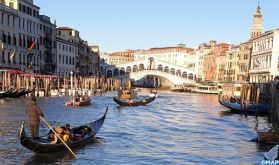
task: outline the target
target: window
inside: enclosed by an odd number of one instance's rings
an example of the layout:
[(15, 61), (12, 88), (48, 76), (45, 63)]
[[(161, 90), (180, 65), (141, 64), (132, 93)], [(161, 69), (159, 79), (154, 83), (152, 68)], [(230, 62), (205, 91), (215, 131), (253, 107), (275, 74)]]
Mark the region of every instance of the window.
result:
[(11, 44), (11, 37), (9, 33), (8, 34), (8, 44)]
[(7, 15), (7, 23), (8, 27), (10, 23), (10, 17), (11, 16)]
[(2, 24), (4, 24), (4, 13), (2, 13)]
[(14, 4), (15, 3), (11, 2), (9, 3), (9, 7), (14, 9)]
[(14, 33), (13, 40), (13, 44), (16, 45), (16, 37)]
[(2, 34), (2, 42), (5, 43), (6, 43), (6, 36), (4, 32)]

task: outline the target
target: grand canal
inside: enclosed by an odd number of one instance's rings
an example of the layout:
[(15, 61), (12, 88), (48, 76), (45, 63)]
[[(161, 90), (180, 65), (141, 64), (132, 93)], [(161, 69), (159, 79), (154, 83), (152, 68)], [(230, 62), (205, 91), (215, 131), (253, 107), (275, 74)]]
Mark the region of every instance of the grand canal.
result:
[[(47, 120), (52, 125), (63, 125), (68, 122), (73, 126), (77, 126), (94, 120), (102, 116), (107, 105), (109, 110), (104, 124), (97, 136), (95, 142), (84, 147), (74, 150), (77, 154), (78, 159), (74, 159), (68, 152), (43, 155), (38, 155), (31, 152), (20, 145), (18, 138), (18, 133), (22, 120), (26, 120), (25, 107), (26, 98), (4, 100), (0, 100), (0, 160), (1, 164), (54, 164), (58, 163), (71, 164), (252, 164), (259, 163), (263, 158), (263, 154), (267, 147), (250, 141), (252, 139), (256, 137), (255, 126), (256, 122), (256, 118), (252, 116), (245, 117), (237, 114), (228, 114), (220, 112), (227, 109), (218, 104), (217, 95), (178, 93), (160, 91), (158, 99), (146, 106), (134, 107), (120, 107), (111, 99), (117, 93), (113, 92), (106, 93), (101, 96), (94, 96), (92, 100), (92, 105), (87, 107), (78, 107), (70, 108), (63, 106), (68, 97), (60, 97), (38, 98), (38, 102), (42, 109)], [(47, 130), (45, 125), (41, 122), (41, 135), (46, 134)], [(264, 123), (266, 118), (258, 117), (259, 122)]]

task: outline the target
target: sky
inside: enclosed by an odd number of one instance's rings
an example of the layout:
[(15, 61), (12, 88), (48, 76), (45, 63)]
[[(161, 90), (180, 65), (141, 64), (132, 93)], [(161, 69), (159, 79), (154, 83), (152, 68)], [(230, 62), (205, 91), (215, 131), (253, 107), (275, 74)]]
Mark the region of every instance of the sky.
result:
[(237, 44), (249, 40), (251, 23), (259, 2), (263, 16), (263, 27), (265, 31), (279, 28), (279, 0), (177, 0), (83, 0), (79, 1), (67, 0), (33, 0), (35, 5), (40, 7), (40, 14), (49, 16), (53, 23), (55, 19), (57, 27), (66, 26), (78, 30), (82, 39), (88, 41), (89, 45), (99, 45), (100, 51), (109, 53), (131, 49), (147, 49), (155, 47), (162, 47), (175, 46), (181, 43), (186, 44), (187, 47), (196, 48), (199, 44), (206, 43), (213, 39), (219, 43), (225, 42), (232, 44)]

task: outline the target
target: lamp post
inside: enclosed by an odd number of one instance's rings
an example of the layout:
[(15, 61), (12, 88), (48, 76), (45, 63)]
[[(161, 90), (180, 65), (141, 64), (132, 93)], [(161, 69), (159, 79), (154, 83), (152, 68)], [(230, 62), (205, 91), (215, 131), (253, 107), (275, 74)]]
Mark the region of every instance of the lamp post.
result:
[(71, 90), (72, 96), (74, 92), (73, 91), (73, 71), (70, 71), (70, 74), (71, 78), (70, 76), (71, 86)]

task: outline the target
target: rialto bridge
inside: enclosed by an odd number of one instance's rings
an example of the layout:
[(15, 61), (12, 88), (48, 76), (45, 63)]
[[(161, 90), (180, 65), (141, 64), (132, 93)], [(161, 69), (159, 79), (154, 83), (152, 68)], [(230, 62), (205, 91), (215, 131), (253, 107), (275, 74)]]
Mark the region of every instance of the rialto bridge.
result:
[(155, 59), (152, 57), (147, 59), (129, 62), (117, 65), (112, 65), (107, 67), (106, 69), (106, 73), (107, 77), (127, 76), (131, 79), (135, 81), (139, 80), (145, 77), (146, 76), (156, 76), (164, 78), (168, 80), (174, 84), (174, 85), (189, 84), (195, 83), (195, 79), (196, 75), (193, 69), (191, 69), (175, 65), (170, 63)]

